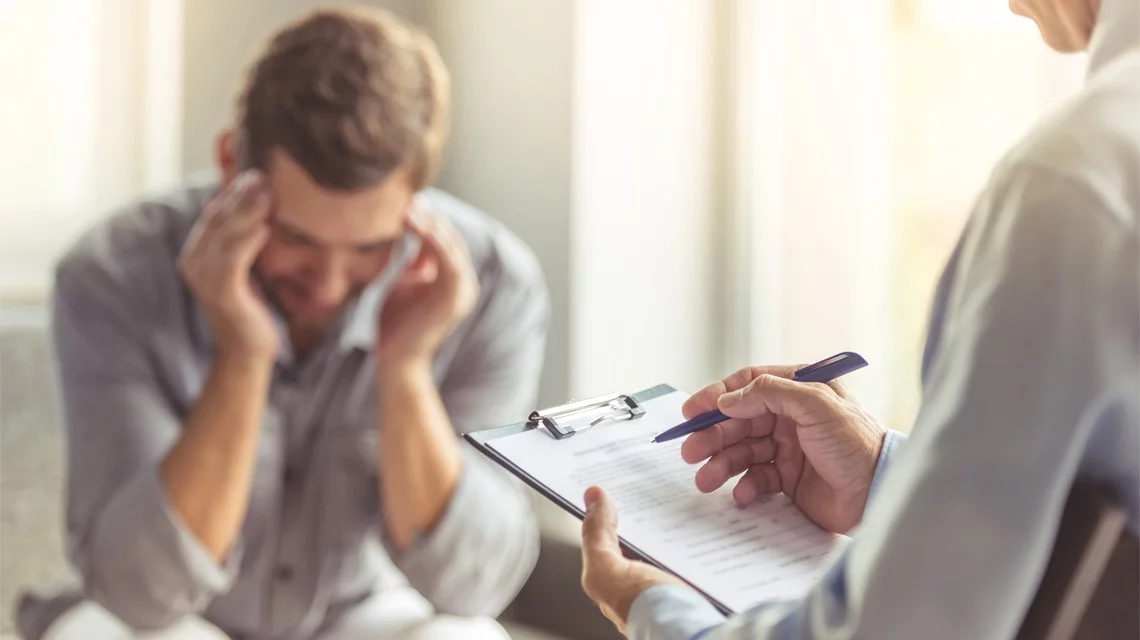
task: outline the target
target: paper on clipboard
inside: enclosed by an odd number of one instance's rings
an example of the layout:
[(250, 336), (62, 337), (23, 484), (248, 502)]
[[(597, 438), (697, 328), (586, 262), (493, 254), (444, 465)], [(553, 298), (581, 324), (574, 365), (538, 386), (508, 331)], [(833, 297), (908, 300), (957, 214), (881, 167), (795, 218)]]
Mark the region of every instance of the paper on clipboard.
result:
[(680, 409), (687, 395), (675, 392), (645, 402), (646, 414), (637, 420), (583, 430), (572, 438), (557, 441), (542, 429), (534, 429), (489, 441), (488, 445), (554, 492), (584, 511), (583, 494), (589, 485), (601, 485), (613, 499), (619, 512), (618, 535), (732, 611), (741, 611), (761, 601), (799, 597), (817, 580), (829, 559), (847, 538), (821, 530), (783, 495), (770, 495), (747, 507), (737, 507), (731, 496), (732, 481), (713, 494), (701, 494), (692, 480), (696, 467), (685, 464), (680, 455), (681, 440), (660, 444), (649, 443), (653, 436), (683, 420)]

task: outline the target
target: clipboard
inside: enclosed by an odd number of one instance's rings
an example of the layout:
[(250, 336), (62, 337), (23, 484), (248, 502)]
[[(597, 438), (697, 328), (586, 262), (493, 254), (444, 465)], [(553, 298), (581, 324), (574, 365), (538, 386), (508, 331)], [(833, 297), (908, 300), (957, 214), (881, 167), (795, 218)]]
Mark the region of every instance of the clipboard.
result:
[[(526, 421), (500, 427), (464, 434), (464, 438), (481, 453), (507, 470), (545, 498), (580, 520), (584, 519), (585, 513), (575, 505), (539, 481), (530, 474), (489, 445), (490, 441), (536, 429), (542, 429), (557, 441), (569, 438), (582, 431), (602, 425), (638, 419), (645, 414), (644, 404), (651, 400), (677, 392), (675, 388), (665, 383), (631, 394), (609, 394), (532, 412)], [(619, 536), (620, 547), (625, 555), (656, 567), (675, 576), (696, 590), (724, 615), (731, 615), (735, 611), (623, 538)], [(604, 409), (602, 416), (582, 426), (574, 427), (565, 422), (569, 417)]]

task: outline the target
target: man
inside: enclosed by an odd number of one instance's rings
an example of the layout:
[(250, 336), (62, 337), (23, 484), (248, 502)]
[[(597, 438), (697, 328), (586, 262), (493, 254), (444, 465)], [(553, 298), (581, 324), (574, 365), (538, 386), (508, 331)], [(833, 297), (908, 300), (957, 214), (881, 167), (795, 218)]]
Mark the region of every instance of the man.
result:
[(210, 625), (233, 638), (506, 637), (492, 620), (518, 592), (536, 561), (537, 531), (521, 488), (461, 445), (457, 434), (514, 420), (534, 405), (548, 318), (547, 294), (535, 257), (519, 240), (485, 214), (427, 186), (437, 166), (447, 130), (447, 75), (430, 40), (385, 13), (362, 10), (321, 10), (277, 33), (245, 78), (234, 129), (221, 134), (216, 149), (222, 184), (196, 186), (130, 208), (84, 237), (58, 265), (53, 315), (68, 441), (67, 527), (71, 560), (82, 577), (83, 592), (24, 602), (21, 623), (25, 637), (37, 637), (65, 605), (86, 598), (54, 621), (53, 637), (97, 637), (139, 630), (192, 633)]
[(586, 494), (583, 585), (611, 619), (635, 638), (719, 640), (753, 638), (1005, 639), (1014, 637), (1036, 592), (1068, 492), (1078, 475), (1112, 485), (1127, 508), (1131, 534), (1140, 529), (1140, 49), (1140, 0), (1012, 0), (1014, 11), (1035, 19), (1047, 43), (1065, 52), (1091, 47), (1091, 70), (1087, 90), (1037, 127), (998, 165), (939, 285), (925, 361), (925, 400), (904, 455), (897, 455), (904, 436), (883, 430), (840, 385), (801, 384), (788, 380), (793, 368), (759, 367), (740, 371), (694, 395), (683, 410), (688, 417), (717, 407), (734, 419), (688, 438), (681, 451), (686, 462), (706, 461), (695, 477), (699, 489), (711, 492), (739, 474), (733, 497), (745, 504), (766, 493), (783, 492), (821, 526), (843, 534), (859, 526), (858, 534), (809, 594), (788, 601), (763, 603), (727, 621), (699, 595), (658, 570), (623, 558), (616, 543), (616, 514), (610, 500), (596, 486)]

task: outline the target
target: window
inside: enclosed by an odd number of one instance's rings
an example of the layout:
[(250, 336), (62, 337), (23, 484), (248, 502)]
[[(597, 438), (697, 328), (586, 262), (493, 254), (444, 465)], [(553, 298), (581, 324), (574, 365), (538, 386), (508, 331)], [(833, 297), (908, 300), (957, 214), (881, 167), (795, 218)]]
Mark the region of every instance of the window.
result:
[(1081, 57), (1064, 58), (1048, 51), (1030, 22), (1009, 15), (1003, 4), (985, 0), (867, 0), (851, 3), (805, 0), (794, 3), (738, 1), (734, 31), (737, 204), (731, 231), (741, 237), (733, 261), (747, 275), (735, 290), (745, 302), (735, 310), (737, 347), (752, 363), (810, 361), (847, 348), (863, 352), (873, 367), (852, 377), (852, 386), (868, 408), (894, 428), (909, 429), (919, 402), (919, 367), (928, 312), (937, 278), (979, 191), (1002, 153), (1044, 112), (1079, 86), (1084, 71)]
[(0, 96), (0, 147), (6, 150), (0, 165), (0, 290), (5, 296), (42, 298), (47, 290), (55, 257), (98, 215), (147, 189), (172, 182), (178, 177), (181, 0), (0, 0), (0, 75), (8, 87), (19, 87)]

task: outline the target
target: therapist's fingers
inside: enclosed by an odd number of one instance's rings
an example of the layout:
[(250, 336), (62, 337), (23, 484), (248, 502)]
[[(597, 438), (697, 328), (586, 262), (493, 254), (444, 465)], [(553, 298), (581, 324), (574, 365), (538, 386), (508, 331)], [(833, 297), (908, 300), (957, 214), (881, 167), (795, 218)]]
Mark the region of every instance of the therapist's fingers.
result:
[(682, 445), (681, 450), (682, 459), (691, 465), (703, 461), (731, 446), (750, 438), (763, 438), (769, 436), (775, 427), (776, 416), (770, 413), (750, 420), (742, 419), (732, 419), (688, 436)]
[(731, 446), (711, 457), (708, 462), (699, 469), (695, 476), (696, 485), (701, 492), (709, 493), (718, 489), (730, 479), (743, 473), (754, 465), (771, 462), (776, 455), (776, 446), (771, 436), (756, 440), (746, 440)]
[(826, 384), (839, 396), (845, 400), (853, 401), (857, 401), (856, 397), (845, 382), (841, 379), (834, 379)]
[(687, 420), (703, 413), (717, 409), (719, 398), (726, 393), (740, 389), (746, 386), (761, 375), (774, 375), (790, 378), (799, 367), (778, 365), (779, 366), (756, 366), (739, 369), (723, 379), (707, 386), (690, 397), (682, 406), (682, 413)]
[(771, 375), (761, 375), (743, 388), (724, 394), (719, 401), (719, 409), (730, 417), (745, 418), (770, 414), (782, 415), (804, 426), (830, 421), (843, 415), (842, 400), (831, 386), (819, 383), (802, 383)]
[[(771, 376), (790, 380), (794, 378), (795, 372), (808, 365), (792, 365), (753, 366), (740, 369), (721, 380), (707, 386), (691, 396), (682, 406), (682, 413), (687, 420), (703, 413), (721, 408), (719, 403), (722, 396), (731, 392), (740, 390), (752, 384), (760, 377)], [(845, 383), (840, 378), (825, 384), (843, 399), (855, 399)]]
[(741, 477), (733, 491), (734, 500), (742, 507), (750, 504), (763, 495), (778, 493), (783, 490), (779, 472), (775, 464), (758, 464), (749, 468), (747, 472)]
[(594, 486), (586, 490), (584, 497), (587, 510), (582, 527), (584, 561), (588, 563), (601, 557), (622, 558), (617, 531), (617, 514), (611, 500), (600, 487)]

